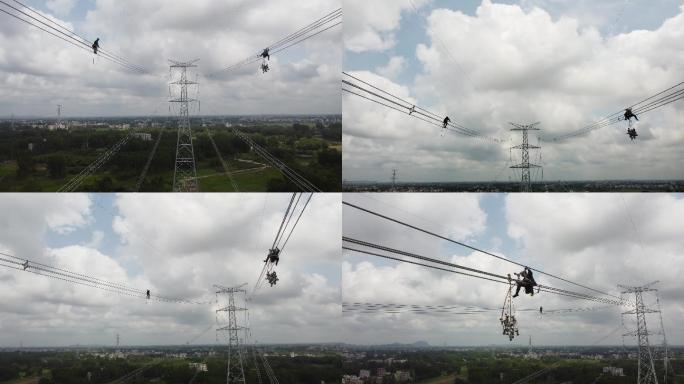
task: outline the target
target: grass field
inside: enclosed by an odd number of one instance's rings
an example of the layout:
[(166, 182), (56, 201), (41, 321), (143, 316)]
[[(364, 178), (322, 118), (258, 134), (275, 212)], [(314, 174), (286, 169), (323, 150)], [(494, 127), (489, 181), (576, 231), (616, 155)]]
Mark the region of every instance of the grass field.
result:
[[(268, 181), (273, 178), (282, 177), (277, 170), (269, 167), (264, 169), (257, 168), (253, 171), (232, 175), (239, 191), (244, 191), (259, 192), (266, 191)], [(200, 191), (204, 192), (234, 191), (227, 175), (220, 173), (216, 173), (206, 177), (199, 178)]]
[(38, 384), (40, 380), (40, 377), (36, 376), (32, 376), (34, 377), (30, 377), (19, 379), (8, 381), (0, 382), (0, 384)]
[(457, 376), (456, 374), (450, 374), (452, 375), (443, 376), (418, 382), (418, 384), (453, 384)]

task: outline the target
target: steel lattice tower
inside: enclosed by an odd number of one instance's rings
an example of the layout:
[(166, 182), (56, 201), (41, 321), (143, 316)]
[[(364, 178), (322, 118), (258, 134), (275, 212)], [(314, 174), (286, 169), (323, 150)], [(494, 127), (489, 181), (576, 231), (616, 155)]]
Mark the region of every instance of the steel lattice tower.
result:
[(540, 131), (536, 126), (540, 124), (538, 121), (537, 123), (525, 125), (513, 123), (509, 123), (515, 127), (510, 130), (513, 131), (522, 131), (522, 144), (512, 147), (512, 149), (521, 149), (521, 163), (510, 167), (512, 169), (521, 169), (522, 176), (521, 185), (521, 192), (529, 192), (531, 188), (530, 168), (541, 168), (541, 165), (531, 164), (529, 158), (529, 149), (540, 149), (540, 146), (529, 145), (529, 131)]
[(392, 174), (391, 180), (392, 182), (392, 188), (395, 189), (396, 187), (397, 173), (396, 169), (393, 169)]
[(56, 129), (60, 129), (62, 128), (61, 117), (61, 113), (62, 105), (57, 105), (57, 112), (58, 118), (57, 122)]
[(188, 97), (188, 86), (198, 84), (187, 79), (187, 69), (195, 66), (198, 59), (188, 62), (180, 62), (169, 60), (171, 70), (176, 69), (180, 72), (180, 79), (169, 84), (180, 86), (180, 97), (170, 100), (171, 103), (179, 103), (180, 107), (178, 132), (176, 158), (174, 174), (173, 189), (174, 192), (198, 192), (198, 185), (196, 175), (196, 169), (192, 138), (192, 134), (189, 117), (189, 103), (197, 101)]
[(226, 287), (215, 285), (217, 298), (219, 294), (228, 296), (228, 306), (217, 308), (217, 312), (227, 312), (228, 316), (228, 325), (217, 328), (217, 332), (228, 332), (228, 340), (229, 342), (226, 384), (239, 383), (245, 384), (245, 379), (242, 355), (240, 344), (240, 340), (238, 335), (239, 331), (246, 330), (246, 327), (238, 325), (236, 312), (241, 311), (247, 311), (246, 307), (238, 307), (235, 303), (235, 298), (236, 294), (241, 294), (246, 295), (246, 283), (239, 286), (231, 287)]
[(662, 316), (662, 312), (660, 304), (660, 298), (656, 289), (656, 300), (659, 316), (661, 332), (663, 339), (662, 345), (663, 351), (662, 350), (663, 358), (664, 373), (663, 376), (663, 383), (667, 384), (668, 380), (669, 364), (669, 352), (667, 339), (664, 327), (664, 324)]
[(617, 286), (625, 290), (621, 294), (635, 294), (634, 310), (623, 312), (623, 315), (636, 315), (637, 323), (637, 330), (626, 334), (623, 336), (636, 336), (638, 343), (638, 384), (657, 384), (658, 382), (654, 363), (648, 337), (650, 334), (647, 329), (646, 314), (651, 313), (658, 313), (659, 311), (647, 308), (642, 297), (644, 292), (657, 291), (649, 286), (657, 283), (657, 281), (640, 287)]

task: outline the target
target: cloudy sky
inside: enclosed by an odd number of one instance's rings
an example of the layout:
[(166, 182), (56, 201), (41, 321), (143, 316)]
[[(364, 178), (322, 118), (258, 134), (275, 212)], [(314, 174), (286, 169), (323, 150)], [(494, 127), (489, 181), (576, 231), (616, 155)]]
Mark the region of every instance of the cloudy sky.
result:
[[(400, 181), (457, 181), (506, 180), (514, 175), (506, 168), (520, 159), (508, 149), (520, 141), (520, 137), (509, 132), (509, 122), (526, 123), (541, 122), (541, 137), (549, 138), (576, 130), (684, 80), (684, 0), (606, 0), (599, 2), (588, 0), (519, 0), (515, 1), (475, 0), (456, 1), (436, 0), (384, 0), (380, 1), (344, 0), (345, 18), (344, 31), (345, 69), (356, 76), (465, 126), (506, 141), (502, 143), (483, 142), (451, 133), (442, 138), (438, 128), (351, 95), (343, 94), (344, 142), (344, 178), (348, 180), (388, 180), (392, 169), (398, 169)], [(684, 142), (681, 125), (684, 120), (684, 103), (680, 101), (644, 115), (638, 125), (639, 139), (632, 144), (626, 135), (626, 122), (607, 127), (586, 136), (556, 143), (542, 143), (542, 151), (531, 155), (531, 161), (543, 164), (545, 180), (681, 178), (684, 161), (680, 149)], [(530, 142), (538, 143), (536, 134)]]
[[(658, 280), (665, 327), (669, 342), (681, 345), (684, 341), (684, 331), (677, 325), (684, 314), (683, 290), (680, 277), (684, 271), (684, 240), (681, 235), (684, 213), (684, 195), (602, 194), (531, 195), (519, 194), (344, 194), (344, 200), (490, 251), (509, 259), (596, 289), (619, 295), (617, 284), (640, 285)], [(592, 311), (539, 316), (538, 312), (518, 312), (520, 336), (511, 343), (502, 335), (498, 312), (465, 315), (375, 314), (344, 313), (346, 341), (362, 344), (427, 341), (433, 345), (481, 345), (500, 344), (526, 345), (531, 334), (536, 345), (601, 344), (622, 345), (619, 313), (626, 308), (611, 307)], [(343, 302), (431, 305), (456, 305), (501, 308), (505, 294), (505, 285), (370, 256), (345, 250), (342, 267)], [(343, 235), (500, 274), (519, 272), (520, 267), (420, 233), (369, 215), (349, 207), (344, 207)], [(541, 292), (533, 297), (522, 295), (514, 300), (519, 309), (538, 309), (599, 308), (605, 305)], [(536, 273), (537, 283), (587, 293), (582, 288)], [(648, 318), (650, 328), (659, 328), (658, 317)], [(633, 327), (633, 320), (625, 317), (626, 328)], [(654, 296), (648, 296), (647, 303), (654, 304)], [(625, 343), (633, 345), (634, 341), (627, 338)]]
[[(271, 71), (262, 75), (258, 63), (217, 77), (207, 78), (206, 75), (244, 59), (340, 7), (340, 0), (310, 0), (293, 2), (281, 0), (218, 0), (178, 1), (152, 0), (143, 2), (131, 0), (23, 0), (21, 2), (34, 8), (92, 40), (99, 36), (101, 48), (114, 52), (151, 72), (147, 75), (137, 74), (101, 58), (93, 60), (93, 55), (0, 12), (0, 86), (4, 90), (0, 96), (0, 116), (54, 116), (57, 104), (62, 104), (64, 116), (107, 116), (168, 114), (169, 59), (184, 61), (200, 59), (195, 72), (199, 74), (201, 114), (341, 113), (339, 84), (342, 52), (340, 27), (335, 27), (272, 57), (270, 61)], [(17, 12), (0, 3), (0, 9)], [(18, 6), (15, 2), (8, 0), (9, 5)]]
[[(0, 200), (0, 250), (20, 257), (142, 289), (150, 289), (153, 294), (199, 301), (215, 299), (212, 284), (230, 286), (245, 282), (253, 286), (263, 265), (262, 261), (277, 231), (291, 194), (141, 195), (54, 195), (6, 194)], [(113, 345), (118, 332), (124, 345), (185, 343), (215, 323), (215, 305), (172, 304), (122, 296), (29, 273), (0, 267), (0, 347), (94, 344)], [(254, 339), (262, 343), (339, 341), (340, 301), (340, 194), (320, 194), (314, 196), (283, 253), (276, 270), (281, 280), (272, 288), (267, 285), (259, 289), (248, 304)], [(213, 330), (198, 339), (196, 343), (214, 343), (217, 336)]]

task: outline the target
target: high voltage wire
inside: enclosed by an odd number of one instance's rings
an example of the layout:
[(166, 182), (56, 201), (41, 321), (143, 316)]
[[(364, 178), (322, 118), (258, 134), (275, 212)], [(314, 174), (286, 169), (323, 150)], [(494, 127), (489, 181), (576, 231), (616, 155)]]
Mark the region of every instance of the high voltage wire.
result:
[[(301, 43), (342, 23), (341, 21), (342, 13), (342, 9), (339, 8), (295, 32), (266, 47), (271, 55), (276, 54), (291, 47)], [(262, 59), (262, 51), (260, 51), (240, 61), (218, 71), (208, 74), (209, 77), (219, 73), (231, 71), (257, 62)]]
[[(0, 0), (0, 3), (24, 16), (29, 18), (30, 20), (20, 17), (18, 14), (10, 12), (4, 9), (0, 9), (4, 13), (39, 29), (68, 43), (92, 53), (91, 42), (65, 27), (60, 24), (53, 21), (38, 12), (18, 1), (12, 0), (21, 5), (26, 9), (37, 15), (41, 18), (47, 20), (49, 24), (16, 7), (4, 1)], [(100, 49), (99, 53), (102, 57), (127, 69), (141, 73), (149, 73), (144, 68), (131, 63), (127, 60), (119, 56)], [(31, 21), (32, 20), (48, 28), (49, 30)], [(55, 25), (60, 27), (56, 29)]]
[(259, 384), (263, 384), (261, 373), (258, 362), (257, 357), (256, 349), (253, 345), (251, 349), (252, 351), (252, 356), (254, 361), (255, 369), (257, 377), (257, 383)]
[(155, 155), (163, 134), (165, 127), (162, 127), (159, 132), (158, 136), (146, 162), (136, 184), (134, 191), (139, 192), (145, 180), (153, 159)]
[[(280, 256), (300, 220), (310, 201), (314, 193), (310, 193), (306, 199), (302, 207), (297, 214), (297, 208), (302, 197), (303, 193), (293, 193), (291, 197), (284, 215), (270, 249), (273, 250), (277, 249)], [(262, 286), (266, 272), (269, 269), (270, 263), (268, 259), (266, 260), (252, 291), (252, 295)], [(291, 220), (296, 216), (295, 222)]]
[[(413, 117), (438, 127), (443, 128), (443, 117), (414, 104), (372, 84), (346, 72), (342, 73), (349, 78), (341, 80), (343, 85), (342, 91), (356, 96)], [(479, 139), (499, 143), (503, 140), (483, 135), (476, 130), (468, 128), (460, 124), (450, 121), (447, 125), (446, 129), (459, 134)], [(385, 102), (393, 104), (386, 104)]]
[(264, 369), (271, 384), (279, 384), (279, 382), (269, 362), (268, 362), (267, 358), (263, 353), (259, 352), (258, 353), (261, 358)]
[(413, 225), (408, 223), (379, 213), (366, 208), (361, 207), (355, 204), (343, 201), (342, 204), (350, 207), (386, 220), (426, 234), (467, 248), (519, 266), (522, 267), (527, 267), (536, 272), (591, 291), (615, 298), (615, 299), (622, 300), (621, 298), (615, 295), (580, 284), (550, 273), (534, 268), (530, 267), (479, 248), (454, 240), (450, 238), (422, 228)]
[[(409, 312), (427, 312), (432, 311), (446, 313), (452, 313), (452, 311), (462, 311), (463, 314), (470, 313), (482, 313), (492, 311), (498, 312), (502, 309), (499, 307), (484, 307), (472, 305), (439, 305), (435, 304), (431, 305), (375, 303), (343, 302), (342, 305), (343, 311), (396, 311), (396, 313)], [(544, 315), (590, 312), (614, 308), (611, 304), (610, 306), (549, 309), (544, 309), (542, 313)], [(519, 312), (540, 312), (539, 308), (525, 308), (516, 310)]]
[[(684, 82), (681, 82), (641, 101), (630, 106), (634, 114), (641, 115), (683, 99), (684, 99)], [(591, 124), (572, 132), (549, 139), (549, 141), (560, 141), (575, 137), (582, 136), (594, 131), (614, 124), (625, 120), (623, 114), (625, 110), (621, 110)]]
[(128, 373), (120, 378), (110, 382), (107, 384), (118, 384), (125, 383), (135, 378), (140, 374), (152, 367), (158, 365), (164, 361), (164, 359), (160, 359), (155, 361), (154, 361), (147, 364)]
[[(445, 271), (464, 275), (504, 284), (519, 283), (520, 280), (506, 276), (456, 264), (400, 250), (347, 237), (343, 237), (343, 242), (354, 244), (358, 246), (370, 248), (415, 259), (471, 272), (467, 273), (439, 267), (435, 268)], [(539, 291), (552, 293), (570, 297), (614, 305), (622, 305), (626, 304), (624, 300), (614, 300), (571, 291), (554, 287), (537, 284)], [(343, 245), (343, 249), (350, 250), (375, 256), (383, 257), (406, 263), (406, 260), (394, 257), (389, 257), (385, 255), (371, 252), (357, 248), (352, 248)], [(409, 263), (432, 268), (435, 266), (414, 262)]]
[(129, 133), (113, 146), (101, 155), (78, 174), (57, 190), (57, 192), (73, 192), (81, 185), (86, 178), (96, 171), (103, 165), (113, 156), (130, 140), (133, 135), (133, 130), (130, 130)]
[[(40, 12), (17, 0), (12, 0), (17, 4), (21, 5), (33, 13), (39, 16), (43, 19), (55, 25), (61, 29), (67, 32), (73, 36), (79, 37), (88, 47), (91, 47), (92, 43), (90, 40), (59, 23), (47, 17)], [(134, 68), (147, 72), (147, 70), (143, 67), (132, 63), (126, 59), (114, 53), (104, 49), (100, 48), (97, 52), (102, 52), (116, 60), (120, 61), (125, 64), (129, 65)]]
[[(117, 282), (113, 282), (81, 273), (77, 273), (66, 269), (51, 266), (30, 260), (17, 257), (0, 251), (0, 266), (31, 273), (63, 281), (86, 286), (121, 295), (143, 299), (147, 299), (146, 290), (132, 287)], [(208, 304), (213, 302), (211, 301), (198, 302), (181, 298), (173, 298), (150, 294), (149, 300), (161, 302), (192, 304)]]
[(224, 172), (228, 177), (234, 192), (239, 192), (236, 182), (227, 164), (223, 158), (217, 145), (208, 127), (207, 126), (206, 132), (215, 151), (222, 165)]
[(301, 190), (307, 192), (321, 192), (321, 190), (306, 179), (301, 175), (285, 164), (256, 143), (250, 138), (233, 126), (233, 131), (235, 135), (251, 146), (249, 147), (272, 166), (280, 171), (283, 176), (284, 176), (293, 183)]

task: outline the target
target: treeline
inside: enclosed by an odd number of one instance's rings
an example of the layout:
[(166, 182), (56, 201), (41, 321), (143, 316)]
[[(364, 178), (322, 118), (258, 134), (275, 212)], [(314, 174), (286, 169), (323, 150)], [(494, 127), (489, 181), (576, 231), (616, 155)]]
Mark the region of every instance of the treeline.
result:
[[(28, 191), (40, 188), (31, 178), (39, 175), (55, 180), (66, 180), (79, 172), (122, 139), (129, 132), (112, 129), (96, 128), (48, 131), (43, 129), (20, 128), (16, 131), (0, 130), (0, 162), (16, 161), (16, 174), (3, 180), (0, 186), (14, 183), (25, 188), (12, 188)], [(263, 126), (242, 128), (254, 141), (323, 190), (336, 191), (341, 189), (341, 152), (328, 144), (341, 141), (342, 131), (341, 124), (309, 126), (300, 124), (288, 126)], [(106, 171), (106, 176), (84, 183), (80, 189), (86, 191), (115, 192), (129, 190), (139, 176), (149, 156), (154, 144), (162, 130), (148, 128), (137, 131), (152, 134), (152, 140), (148, 141), (133, 138), (106, 164), (100, 172)], [(141, 191), (167, 191), (171, 189), (177, 139), (175, 127), (167, 127), (164, 132)], [(251, 148), (228, 129), (222, 126), (210, 127), (211, 134), (224, 159), (229, 160), (239, 155), (261, 161), (258, 156), (250, 154)], [(222, 165), (205, 129), (193, 126), (194, 136), (193, 144), (196, 162), (222, 172)], [(292, 191), (298, 189), (283, 177), (268, 180), (268, 191)]]
[[(107, 383), (122, 377), (144, 366), (149, 367), (131, 378), (128, 383), (137, 384), (150, 383), (175, 384), (188, 383), (195, 374), (195, 369), (189, 366), (189, 362), (206, 362), (208, 371), (198, 373), (195, 382), (210, 384), (225, 384), (227, 363), (227, 356), (222, 355), (205, 360), (200, 358), (181, 359), (144, 356), (113, 359), (104, 358), (70, 352), (63, 353), (8, 353), (0, 354), (0, 381), (8, 381), (22, 378), (37, 377), (40, 384), (56, 384), (60, 383), (93, 384)], [(268, 360), (280, 384), (320, 384), (323, 380), (327, 383), (335, 383), (340, 381), (342, 364), (340, 356), (325, 356), (323, 357), (269, 357)], [(251, 353), (243, 353), (243, 362), (247, 383), (256, 383), (257, 379), (254, 361)], [(261, 378), (266, 382), (266, 374), (260, 363)]]

